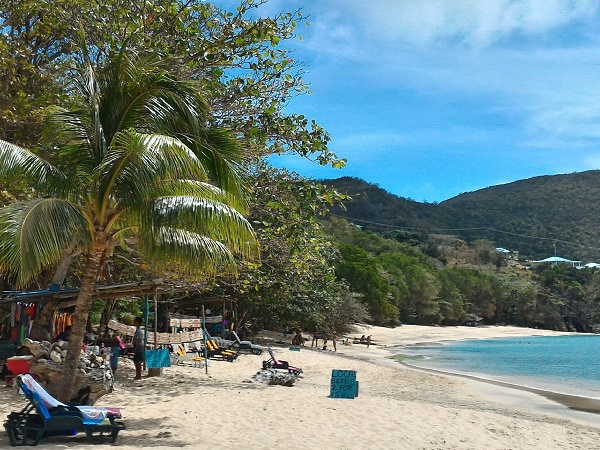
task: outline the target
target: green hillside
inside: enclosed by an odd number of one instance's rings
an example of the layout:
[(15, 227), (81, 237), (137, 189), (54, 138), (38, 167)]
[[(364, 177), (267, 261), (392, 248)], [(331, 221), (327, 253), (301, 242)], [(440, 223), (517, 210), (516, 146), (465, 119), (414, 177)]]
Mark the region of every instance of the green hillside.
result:
[(350, 221), (372, 231), (383, 232), (399, 228), (407, 228), (430, 233), (455, 235), (470, 242), (480, 239), (489, 239), (498, 246), (518, 251), (523, 256), (537, 258), (552, 256), (555, 243), (558, 256), (587, 261), (600, 261), (600, 236), (596, 229), (600, 223), (600, 170), (579, 173), (536, 177), (463, 194), (438, 204), (421, 203), (395, 196), (376, 186), (356, 178), (344, 177), (324, 182), (354, 197), (354, 201), (347, 204), (347, 210), (336, 209), (333, 214), (346, 217)]

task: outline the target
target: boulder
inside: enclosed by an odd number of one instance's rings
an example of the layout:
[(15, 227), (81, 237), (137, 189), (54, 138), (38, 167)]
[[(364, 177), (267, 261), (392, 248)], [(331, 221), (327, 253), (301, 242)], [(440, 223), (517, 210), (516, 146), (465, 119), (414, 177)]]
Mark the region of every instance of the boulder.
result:
[(255, 374), (253, 377), (253, 381), (269, 385), (281, 385), (291, 387), (297, 381), (299, 376), (297, 374), (284, 372), (280, 372), (274, 369), (263, 369)]
[[(99, 398), (113, 390), (114, 378), (107, 358), (100, 355), (88, 354), (81, 352), (75, 384), (74, 395), (70, 400), (84, 404), (93, 405)], [(35, 360), (30, 367), (30, 371), (38, 376), (40, 381), (52, 395), (57, 396), (63, 369), (63, 362), (66, 356), (68, 342), (62, 341), (52, 344), (46, 341), (39, 342), (28, 339), (22, 344), (29, 349)]]
[(26, 338), (22, 345), (28, 348), (35, 359), (48, 358), (49, 356), (51, 345), (49, 342), (45, 341), (40, 342), (31, 340), (31, 339)]
[[(76, 376), (75, 387), (71, 401), (78, 402), (83, 404), (92, 405), (100, 398), (113, 390), (113, 377), (110, 369), (100, 368), (80, 367)], [(62, 378), (63, 364), (52, 361), (45, 361), (43, 364), (38, 361), (32, 364), (31, 371), (36, 374), (49, 392), (56, 397), (58, 393), (58, 389)]]

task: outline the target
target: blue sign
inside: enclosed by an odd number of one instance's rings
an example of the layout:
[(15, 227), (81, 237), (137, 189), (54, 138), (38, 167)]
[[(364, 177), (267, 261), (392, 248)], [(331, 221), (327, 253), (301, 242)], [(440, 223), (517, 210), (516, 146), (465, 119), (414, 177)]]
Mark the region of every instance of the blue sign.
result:
[(290, 346), (289, 349), (289, 351), (300, 351), (300, 346)]
[(356, 379), (356, 371), (350, 370), (334, 370), (332, 372), (330, 388), (330, 398), (347, 398), (352, 399), (358, 396), (358, 389), (359, 383)]

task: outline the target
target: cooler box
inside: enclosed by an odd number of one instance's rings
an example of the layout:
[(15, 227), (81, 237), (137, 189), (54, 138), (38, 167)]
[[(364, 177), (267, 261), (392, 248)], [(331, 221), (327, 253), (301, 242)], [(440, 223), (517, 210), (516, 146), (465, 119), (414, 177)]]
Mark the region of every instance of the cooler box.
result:
[(12, 372), (15, 375), (24, 374), (28, 374), (30, 370), (30, 366), (34, 359), (33, 355), (26, 355), (24, 356), (17, 356), (11, 357), (6, 360), (8, 370)]

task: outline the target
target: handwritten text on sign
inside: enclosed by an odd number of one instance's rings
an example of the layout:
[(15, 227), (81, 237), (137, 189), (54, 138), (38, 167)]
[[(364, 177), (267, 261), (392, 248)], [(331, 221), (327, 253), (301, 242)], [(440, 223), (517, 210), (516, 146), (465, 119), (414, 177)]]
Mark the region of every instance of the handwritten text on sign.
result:
[(333, 369), (332, 374), (330, 388), (330, 398), (348, 398), (352, 399), (358, 396), (358, 382), (356, 379), (356, 371), (348, 370), (337, 370)]

